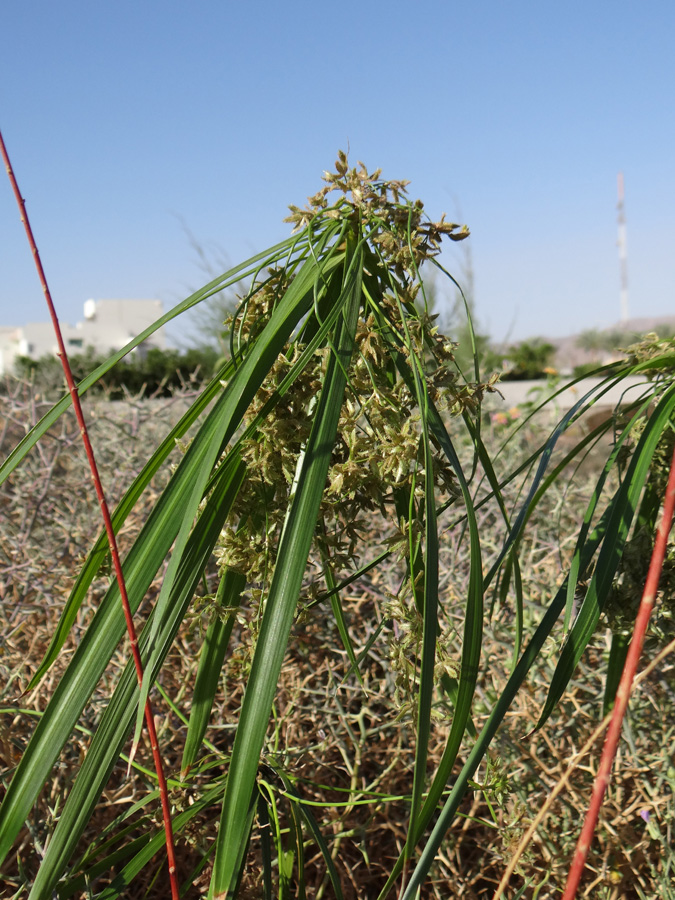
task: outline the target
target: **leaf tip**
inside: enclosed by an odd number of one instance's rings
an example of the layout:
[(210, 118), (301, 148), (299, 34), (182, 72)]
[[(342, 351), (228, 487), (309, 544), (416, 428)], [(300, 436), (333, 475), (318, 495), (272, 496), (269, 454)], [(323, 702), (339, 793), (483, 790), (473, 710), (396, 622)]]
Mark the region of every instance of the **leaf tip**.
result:
[(131, 750), (128, 759), (127, 771), (126, 776), (128, 779), (130, 776), (131, 768), (137, 752), (139, 740), (135, 739), (132, 744)]

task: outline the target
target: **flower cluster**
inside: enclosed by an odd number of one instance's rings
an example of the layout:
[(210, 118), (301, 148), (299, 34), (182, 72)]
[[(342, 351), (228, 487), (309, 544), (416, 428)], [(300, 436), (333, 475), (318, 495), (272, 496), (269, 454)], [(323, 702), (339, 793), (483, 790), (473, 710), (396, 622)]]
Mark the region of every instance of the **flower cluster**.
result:
[[(369, 237), (385, 262), (401, 278), (408, 277), (414, 279), (421, 263), (439, 253), (443, 236), (459, 242), (469, 236), (468, 227), (445, 221), (444, 214), (439, 222), (432, 222), (424, 218), (422, 201), (418, 199), (413, 202), (400, 202), (406, 194), (407, 181), (384, 181), (380, 179), (381, 169), (370, 174), (360, 161), (357, 168), (349, 168), (346, 153), (339, 150), (335, 173), (324, 172), (323, 179), (327, 184), (309, 199), (307, 208), (290, 205), (291, 214), (285, 221), (292, 223), (297, 230), (307, 227), (317, 228), (328, 219), (351, 218), (368, 223)], [(341, 195), (331, 206), (328, 199), (334, 191)]]
[[(338, 583), (358, 566), (367, 542), (375, 532), (403, 566), (410, 567), (411, 536), (421, 534), (425, 491), (431, 478), (438, 503), (450, 503), (459, 496), (455, 473), (432, 436), (432, 472), (426, 471), (419, 386), (439, 411), (451, 417), (475, 411), (484, 392), (493, 385), (470, 385), (460, 380), (453, 358), (454, 344), (442, 335), (420, 302), (420, 265), (438, 252), (443, 234), (460, 241), (469, 231), (447, 222), (430, 223), (423, 220), (422, 203), (401, 202), (406, 183), (380, 181), (379, 171), (370, 175), (363, 165), (351, 170), (341, 152), (334, 174), (323, 176), (327, 183), (304, 211), (292, 206), (291, 222), (299, 227), (311, 226), (313, 244), (321, 229), (337, 219), (365, 240), (363, 294), (340, 419), (318, 517), (299, 616), (322, 591), (321, 574)], [(242, 422), (246, 439), (238, 435), (240, 455), (246, 466), (245, 479), (217, 547), (218, 564), (245, 574), (252, 617), (257, 620), (269, 589), (299, 460), (308, 439), (332, 349), (330, 343), (316, 351), (307, 363), (301, 326), (272, 365)], [(282, 294), (293, 281), (293, 270), (276, 269), (249, 290), (230, 324), (236, 352), (245, 355), (265, 328)], [(343, 245), (327, 242), (325, 252), (339, 258)], [(447, 671), (454, 665), (449, 650), (440, 661)], [(337, 189), (342, 199), (329, 207), (328, 196)], [(402, 591), (401, 600), (413, 607), (409, 591)], [(294, 380), (281, 391), (280, 386), (291, 375)], [(405, 631), (406, 615), (400, 617)]]

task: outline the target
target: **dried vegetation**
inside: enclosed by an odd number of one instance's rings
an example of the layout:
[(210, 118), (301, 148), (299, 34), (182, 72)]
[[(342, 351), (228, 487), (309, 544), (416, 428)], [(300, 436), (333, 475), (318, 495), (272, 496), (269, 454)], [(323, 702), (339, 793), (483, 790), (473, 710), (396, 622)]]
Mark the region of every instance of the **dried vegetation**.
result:
[[(293, 774), (287, 788), (300, 791), (328, 836), (345, 899), (376, 897), (405, 843), (415, 727), (408, 664), (418, 632), (414, 618), (396, 598), (402, 571), (392, 565), (362, 577), (342, 595), (352, 642), (359, 652), (370, 645), (361, 684), (352, 673), (330, 612), (298, 619), (283, 670), (260, 779), (279, 793), (279, 780)], [(107, 587), (107, 577), (96, 584), (54, 668), (33, 693), (21, 695), (48, 646), (74, 574), (101, 526), (74, 418), (65, 415), (6, 484), (0, 497), (0, 673), (2, 782), (5, 786), (90, 614)], [(423, 897), (490, 898), (526, 827), (599, 719), (603, 689), (599, 671), (608, 647), (601, 632), (584, 659), (558, 712), (541, 732), (533, 732), (555, 666), (554, 642), (516, 701), (464, 806), (462, 823), (447, 836)], [(581, 895), (611, 900), (674, 895), (671, 845), (675, 772), (671, 758), (674, 669), (668, 661), (638, 689)], [(189, 782), (178, 781), (185, 719), (209, 605), (197, 602), (162, 672), (155, 707), (176, 811), (200, 799), (205, 782), (224, 770), (242, 698), (242, 670), (249, 664), (246, 643), (227, 660), (208, 737), (209, 764), (198, 768)], [(110, 500), (114, 503), (185, 406), (185, 396), (161, 401), (93, 402), (85, 409)], [(521, 860), (509, 891), (531, 882), (522, 897), (549, 897), (562, 886), (599, 759), (599, 743), (580, 766)], [(63, 801), (127, 654), (121, 646), (20, 838), (5, 874), (9, 897), (32, 880)], [(522, 547), (526, 626), (535, 619), (560, 577), (570, 547), (560, 543), (560, 534), (572, 535), (591, 485), (584, 473), (563, 492), (550, 490)], [(155, 789), (143, 748), (129, 776), (123, 759), (116, 768), (79, 851), (103, 839), (105, 826)], [(504, 686), (513, 653), (509, 610), (496, 603), (485, 637), (478, 693), (485, 715)], [(190, 881), (186, 897), (206, 896), (210, 869), (193, 870), (213, 839), (220, 809), (217, 801), (179, 838), (181, 877)], [(25, 384), (13, 383), (0, 400), (1, 454), (6, 455), (49, 407)], [(440, 588), (447, 631), (452, 637), (454, 599), (464, 596), (469, 558), (460, 527), (444, 531)], [(307, 898), (333, 897), (320, 853), (305, 863), (304, 882)], [(428, 768), (436, 767), (448, 736), (450, 711), (441, 701), (434, 710)], [(488, 504), (478, 510), (486, 555), (498, 553), (503, 537), (498, 513)], [(164, 870), (159, 857), (127, 897), (165, 897)], [(154, 484), (123, 528), (122, 548), (133, 538), (162, 485)], [(129, 817), (126, 841), (148, 828), (142, 805)], [(361, 521), (361, 562), (383, 535), (367, 533)], [(248, 868), (248, 897), (261, 896), (254, 864)], [(523, 431), (507, 452), (514, 458), (534, 435)], [(88, 897), (105, 887), (107, 872), (77, 896)], [(216, 564), (202, 589), (207, 598), (216, 587)], [(286, 827), (294, 829), (291, 807), (278, 811)], [(453, 675), (453, 653), (449, 650), (438, 659)], [(252, 859), (265, 850), (254, 836), (249, 850)], [(370, 643), (379, 629), (387, 640)]]

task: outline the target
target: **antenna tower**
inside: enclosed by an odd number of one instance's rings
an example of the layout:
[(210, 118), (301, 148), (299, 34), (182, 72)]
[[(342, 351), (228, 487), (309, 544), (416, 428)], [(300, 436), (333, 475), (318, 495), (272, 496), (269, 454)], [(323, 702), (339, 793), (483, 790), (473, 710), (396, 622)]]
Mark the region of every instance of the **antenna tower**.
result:
[(620, 274), (620, 321), (623, 323), (627, 322), (629, 317), (628, 306), (628, 286), (627, 263), (626, 236), (626, 224), (624, 202), (624, 182), (623, 173), (619, 171), (618, 178), (618, 202), (617, 206), (618, 214), (618, 239)]

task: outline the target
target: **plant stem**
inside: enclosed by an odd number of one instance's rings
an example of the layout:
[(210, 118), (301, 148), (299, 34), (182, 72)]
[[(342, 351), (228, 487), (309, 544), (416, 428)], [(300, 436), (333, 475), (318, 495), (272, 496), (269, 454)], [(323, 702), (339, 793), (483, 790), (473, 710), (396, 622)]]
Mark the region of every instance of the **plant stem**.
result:
[[(86, 425), (78, 392), (74, 380), (60, 326), (25, 206), (10, 161), (3, 137), (0, 130), (0, 150), (16, 200), (51, 318), (59, 349), (58, 355), (61, 361), (89, 464), (104, 523), (115, 573), (119, 588), (121, 600), (139, 685), (143, 678), (143, 668), (116, 539), (109, 510)], [(158, 780), (165, 834), (172, 900), (179, 900), (179, 888), (176, 870), (172, 824), (167, 785), (164, 774), (151, 705), (148, 698), (145, 705), (145, 718)]]
[(608, 784), (622, 725), (643, 645), (646, 631), (655, 600), (662, 569), (675, 507), (675, 453), (674, 449), (666, 491), (662, 517), (657, 533), (643, 593), (623, 672), (617, 692), (611, 719), (588, 811), (577, 845), (562, 900), (574, 900), (597, 822), (603, 798)]

